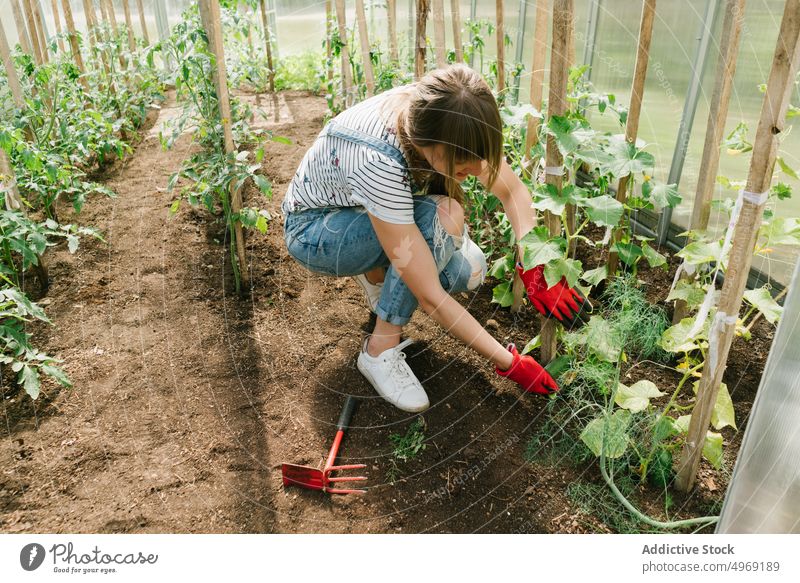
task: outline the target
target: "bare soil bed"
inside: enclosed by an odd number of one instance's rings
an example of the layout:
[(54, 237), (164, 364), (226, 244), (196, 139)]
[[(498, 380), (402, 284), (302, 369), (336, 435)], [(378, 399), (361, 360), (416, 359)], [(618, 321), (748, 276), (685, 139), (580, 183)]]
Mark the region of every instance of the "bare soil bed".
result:
[[(545, 400), (519, 392), (513, 383), (496, 376), (484, 360), (452, 339), (419, 309), (405, 333), (418, 341), (407, 350), (408, 360), (430, 395), (432, 406), (425, 414), (427, 446), (417, 459), (399, 465), (399, 476), (392, 482), (386, 476), (392, 470), (390, 434), (404, 433), (413, 419), (378, 398), (354, 366), (360, 343), (371, 322), (359, 287), (351, 280), (320, 277), (305, 271), (286, 254), (279, 204), (302, 155), (321, 129), (326, 110), (325, 99), (294, 91), (283, 94), (294, 123), (275, 126), (275, 133), (292, 139), (292, 145), (268, 142), (263, 171), (274, 184), (274, 198), (267, 202), (252, 189), (245, 193), (249, 205), (269, 208), (273, 218), (267, 236), (249, 232), (247, 249), (254, 290), (241, 299), (232, 290), (224, 224), (205, 211), (184, 205), (171, 217), (167, 180), (193, 148), (188, 136), (166, 153), (152, 134), (143, 140), (132, 155), (96, 176), (119, 195), (113, 200), (93, 198), (76, 221), (101, 228), (108, 243), (86, 240), (75, 256), (61, 246), (48, 251), (52, 284), (43, 302), (55, 326), (32, 325), (38, 347), (61, 358), (75, 388), (60, 390), (50, 382), (35, 405), (5, 377), (0, 414), (0, 532), (172, 532), (183, 533), (364, 532), (608, 532), (609, 526), (577, 506), (567, 493), (570, 483), (600, 483), (597, 466), (531, 462), (525, 448), (543, 420)], [(281, 461), (318, 465), (329, 448), (345, 393), (364, 397), (342, 448), (342, 463), (367, 463), (369, 493), (363, 496), (333, 496), (281, 486)], [(743, 431), (771, 341), (772, 328), (761, 322), (749, 344), (737, 338), (726, 377)], [(518, 318), (492, 304), (489, 282), (475, 293), (458, 298), (501, 341), (523, 344), (537, 332), (538, 320), (529, 308)], [(709, 480), (710, 470), (704, 464), (697, 491), (675, 500), (672, 517), (702, 514), (719, 503), (727, 480)], [(640, 275), (655, 290), (666, 290), (677, 265), (673, 260), (669, 273), (645, 270)], [(727, 443), (726, 462), (730, 471), (742, 433)], [(636, 500), (649, 510), (659, 511), (646, 490)], [(667, 387), (675, 375), (650, 371)]]

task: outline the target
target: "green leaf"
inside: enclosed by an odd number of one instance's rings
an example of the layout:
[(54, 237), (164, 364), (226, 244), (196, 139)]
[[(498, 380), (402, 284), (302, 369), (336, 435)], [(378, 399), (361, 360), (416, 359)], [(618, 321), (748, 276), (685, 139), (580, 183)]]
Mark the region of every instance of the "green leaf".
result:
[(619, 178), (632, 174), (642, 173), (648, 170), (652, 171), (655, 164), (653, 155), (637, 148), (633, 143), (630, 143), (623, 139), (616, 139), (611, 141), (608, 150), (613, 156), (612, 160), (607, 166), (604, 173), (610, 173), (616, 177)]
[(537, 335), (529, 341), (521, 352), (521, 354), (526, 354), (540, 347), (541, 345), (541, 335)]
[(694, 317), (683, 318), (680, 323), (672, 326), (663, 333), (660, 344), (664, 350), (675, 353), (686, 352), (699, 348), (697, 341), (702, 334), (702, 330), (697, 336), (689, 336), (695, 321)]
[(585, 328), (585, 340), (588, 350), (602, 360), (610, 362), (617, 362), (620, 356), (622, 349), (622, 344), (610, 323), (605, 320), (602, 316), (593, 315)]
[(524, 270), (530, 269), (540, 265), (546, 264), (555, 259), (561, 258), (563, 255), (562, 247), (554, 241), (550, 240), (549, 232), (545, 226), (535, 228), (530, 231), (520, 240), (519, 245), (523, 252), (522, 262)]
[(659, 267), (667, 264), (666, 257), (658, 252), (645, 241), (642, 244), (642, 252), (650, 267)]
[(256, 185), (263, 194), (268, 195), (272, 194), (272, 185), (268, 179), (261, 175), (256, 174), (252, 176)]
[(182, 199), (176, 199), (172, 204), (170, 207), (170, 214), (174, 214), (178, 212), (181, 200)]
[(772, 296), (766, 285), (762, 287), (744, 292), (743, 296), (746, 301), (757, 308), (771, 324), (776, 324), (783, 312), (783, 307), (778, 304)]
[(517, 127), (521, 127), (527, 124), (528, 116), (541, 119), (543, 116), (536, 108), (529, 104), (521, 104), (519, 105), (509, 105), (502, 108), (501, 115), (503, 122), (508, 126)]
[(514, 272), (514, 256), (512, 252), (495, 260), (488, 272), (488, 275), (496, 279), (500, 280), (505, 278), (506, 274)]
[(72, 387), (72, 383), (62, 369), (58, 367), (50, 365), (41, 365), (41, 371), (48, 375), (52, 377), (57, 381), (63, 386), (68, 387)]
[(633, 266), (639, 257), (643, 256), (643, 249), (634, 243), (626, 243), (618, 242), (611, 246), (612, 251), (618, 253), (620, 260), (628, 266)]
[(532, 206), (534, 208), (541, 211), (548, 211), (556, 215), (562, 215), (566, 205), (571, 202), (571, 197), (566, 188), (559, 192), (558, 188), (551, 184), (545, 184), (543, 185), (538, 185), (536, 189), (536, 194)]
[(642, 193), (653, 205), (656, 211), (659, 211), (666, 207), (673, 208), (681, 202), (681, 198), (678, 193), (677, 184), (665, 184), (657, 183), (652, 180), (645, 180), (642, 185)]
[(604, 413), (590, 422), (580, 434), (580, 438), (587, 447), (599, 458), (603, 452), (607, 458), (618, 458), (624, 454), (630, 440), (627, 430), (631, 419), (631, 413), (625, 410), (617, 410), (609, 417)]
[(680, 433), (679, 429), (676, 428), (674, 419), (666, 415), (659, 417), (653, 427), (653, 443), (657, 444), (671, 437)]
[(761, 226), (759, 233), (759, 239), (765, 239), (763, 246), (789, 245), (796, 246), (800, 245), (800, 221), (795, 218), (790, 218), (776, 217)]
[(549, 288), (552, 287), (558, 283), (565, 276), (569, 287), (575, 286), (582, 271), (582, 265), (580, 261), (572, 259), (566, 259), (560, 258), (547, 264), (544, 269), (545, 280)]
[(712, 414), (711, 421), (712, 425), (715, 429), (719, 430), (727, 426), (732, 426), (735, 430), (737, 427), (735, 421), (735, 412), (730, 394), (725, 382), (721, 382), (720, 387)]
[(18, 382), (22, 383), (26, 392), (35, 400), (38, 396), (40, 392), (40, 386), (39, 375), (35, 368), (25, 365), (24, 366), (18, 377)]
[(497, 303), (504, 307), (508, 307), (512, 305), (514, 300), (511, 282), (505, 282), (494, 286), (492, 303)]
[(651, 484), (661, 489), (666, 489), (670, 483), (673, 472), (673, 457), (671, 451), (666, 449), (660, 449), (653, 459), (648, 469), (648, 478)]
[(709, 430), (706, 435), (703, 447), (702, 454), (711, 464), (716, 469), (720, 469), (722, 464), (723, 448), (723, 438), (721, 434)]
[(581, 279), (586, 282), (593, 286), (597, 285), (608, 277), (608, 265), (602, 265), (600, 267), (586, 271), (582, 274)]
[(77, 250), (79, 246), (79, 238), (74, 235), (67, 235), (68, 249), (71, 254), (74, 254)]
[(629, 387), (621, 383), (619, 383), (615, 398), (615, 403), (620, 407), (628, 410), (633, 413), (640, 412), (646, 409), (649, 404), (651, 398), (661, 397), (665, 394), (658, 390), (657, 386), (652, 382), (648, 380), (642, 380)]
[(572, 355), (566, 354), (562, 354), (554, 359), (543, 368), (555, 379), (558, 379), (565, 371), (569, 369), (573, 359)]
[(665, 301), (681, 300), (685, 301), (690, 309), (698, 307), (703, 301), (707, 291), (696, 281), (690, 282), (682, 279), (677, 282), (675, 287), (670, 293)]
[(703, 241), (695, 241), (687, 245), (680, 251), (675, 254), (688, 262), (697, 265), (704, 263), (719, 261), (722, 250), (722, 241), (713, 241), (709, 242)]
[(783, 172), (787, 175), (791, 177), (796, 180), (800, 180), (797, 173), (788, 165), (782, 157), (777, 157), (776, 161)]
[(580, 201), (580, 205), (585, 209), (586, 213), (590, 220), (599, 226), (612, 227), (616, 226), (619, 222), (624, 212), (624, 206), (614, 198), (607, 195), (597, 197), (584, 199)]
[(579, 121), (562, 116), (553, 115), (547, 122), (546, 127), (548, 133), (553, 136), (562, 154), (566, 155), (576, 151), (580, 145), (588, 141), (594, 136), (595, 132), (589, 128), (583, 127)]
[(723, 147), (725, 147), (729, 155), (736, 155), (748, 152), (752, 150), (752, 145), (747, 139), (747, 134), (748, 128), (746, 122), (740, 122), (723, 142)]

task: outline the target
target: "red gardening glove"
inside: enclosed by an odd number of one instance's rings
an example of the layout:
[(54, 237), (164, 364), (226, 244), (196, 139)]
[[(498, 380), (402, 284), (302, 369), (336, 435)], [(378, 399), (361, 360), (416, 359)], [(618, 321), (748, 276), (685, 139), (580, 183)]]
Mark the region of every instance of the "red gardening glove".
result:
[(509, 378), (517, 383), (527, 392), (545, 395), (552, 394), (560, 389), (549, 373), (537, 362), (529, 355), (520, 355), (513, 343), (507, 346), (507, 350), (512, 353), (513, 359), (511, 367), (506, 370), (501, 370), (496, 366), (495, 370), (498, 375)]
[(580, 292), (568, 286), (565, 277), (552, 287), (548, 288), (544, 275), (544, 269), (543, 265), (524, 271), (522, 265), (517, 263), (517, 272), (522, 280), (529, 299), (534, 307), (542, 314), (549, 318), (554, 318), (569, 330), (579, 321), (586, 322), (586, 314), (592, 311), (592, 305)]

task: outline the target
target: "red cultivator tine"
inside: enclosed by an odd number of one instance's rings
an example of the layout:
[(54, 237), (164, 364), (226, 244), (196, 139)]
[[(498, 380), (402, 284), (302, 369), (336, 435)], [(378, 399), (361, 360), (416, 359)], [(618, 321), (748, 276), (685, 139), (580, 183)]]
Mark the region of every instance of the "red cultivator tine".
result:
[(365, 481), (367, 478), (363, 476), (341, 476), (331, 477), (331, 473), (348, 470), (361, 469), (366, 468), (366, 464), (334, 465), (344, 433), (349, 424), (357, 402), (352, 396), (348, 396), (337, 424), (337, 432), (326, 462), (325, 466), (322, 470), (295, 464), (282, 464), (283, 486), (296, 486), (314, 490), (320, 490), (332, 494), (343, 494), (366, 493), (364, 489), (350, 489), (331, 487), (340, 483), (347, 482)]

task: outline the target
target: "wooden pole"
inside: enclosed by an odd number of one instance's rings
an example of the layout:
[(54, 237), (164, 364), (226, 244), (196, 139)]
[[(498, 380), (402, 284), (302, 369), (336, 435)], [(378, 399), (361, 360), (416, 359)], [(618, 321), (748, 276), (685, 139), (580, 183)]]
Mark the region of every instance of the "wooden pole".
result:
[[(535, 17), (534, 40), (531, 71), (530, 102), (539, 112), (543, 110), (543, 90), (547, 52), (549, 12), (549, 0), (537, 0)], [(525, 151), (523, 158), (523, 170), (529, 179), (537, 161), (530, 154), (531, 150), (538, 142), (539, 118), (529, 117), (527, 124)], [(514, 299), (511, 308), (511, 312), (519, 312), (523, 307), (524, 287), (523, 282), (515, 272), (512, 290)]]
[[(331, 88), (334, 77), (334, 73), (332, 51), (332, 41), (331, 37), (332, 33), (332, 4), (331, 0), (326, 0), (325, 6), (326, 14), (326, 23), (325, 30), (326, 38), (325, 42), (326, 50), (326, 64), (327, 80)], [(266, 15), (263, 6), (264, 4), (262, 0), (262, 18), (266, 21)]]
[(341, 60), (342, 78), (342, 88), (345, 109), (352, 104), (353, 79), (350, 64), (347, 29), (346, 28), (346, 17), (345, 4), (344, 0), (336, 0), (335, 4), (339, 36)]
[[(548, 106), (548, 117), (563, 116), (567, 110), (567, 87), (569, 72), (568, 53), (569, 37), (571, 36), (574, 24), (574, 9), (573, 0), (555, 0), (553, 6), (551, 59)], [(562, 188), (562, 175), (558, 170), (563, 166), (563, 158), (554, 137), (550, 134), (547, 139), (546, 152), (546, 168), (550, 169), (546, 174), (546, 183), (555, 187), (560, 192)], [(541, 361), (548, 364), (556, 355), (557, 322), (553, 319), (547, 319), (542, 316), (543, 322), (541, 330)], [(559, 236), (561, 232), (560, 216), (545, 211), (545, 221), (551, 236)]]
[(16, 108), (22, 110), (26, 109), (25, 103), (18, 75), (13, 63), (5, 31), (5, 27), (0, 21), (0, 52), (6, 72), (9, 86), (14, 102)]
[(442, 68), (447, 65), (446, 52), (445, 28), (444, 15), (444, 9), (443, 0), (432, 0), (432, 11), (434, 30), (434, 49), (437, 68)]
[(505, 51), (504, 10), (504, 4), (503, 0), (496, 0), (496, 23), (497, 45), (497, 92), (499, 96), (505, 91)]
[[(275, 76), (272, 53), (272, 37), (267, 16), (265, 0), (260, 0), (260, 9), (265, 42), (265, 48), (267, 61), (267, 65), (269, 70), (268, 76), (269, 88), (270, 93), (275, 93), (275, 87), (274, 80)], [(275, 114), (276, 118), (276, 122), (280, 112), (276, 110)]]
[(65, 47), (62, 36), (62, 30), (58, 6), (58, 0), (51, 0), (52, 5), (52, 9), (59, 51), (61, 53), (65, 52)]
[(20, 0), (11, 0), (11, 5), (15, 21), (19, 39), (19, 43), (24, 53), (32, 55), (32, 50), (31, 43), (20, 3)]
[(396, 20), (397, 18), (397, 8), (396, 4), (397, 0), (387, 0), (388, 39), (389, 47), (389, 57), (391, 62), (395, 63), (399, 63), (399, 56), (397, 38)]
[(129, 49), (131, 53), (136, 52), (136, 44), (133, 29), (131, 13), (129, 0), (122, 0), (128, 40)]
[[(711, 100), (694, 204), (689, 229), (695, 231), (705, 231), (708, 225), (720, 156), (720, 148), (728, 112), (729, 102), (734, 79), (741, 27), (746, 0), (727, 0), (720, 39), (716, 78)], [(689, 314), (688, 304), (682, 300), (676, 300), (672, 323), (678, 323)], [(688, 281), (693, 280), (693, 275), (683, 274), (681, 280)]]
[[(233, 139), (232, 126), (232, 116), (227, 81), (220, 15), (220, 9), (218, 0), (200, 0), (199, 6), (209, 40), (210, 48), (215, 57), (215, 62), (212, 74), (217, 94), (224, 139), (224, 149), (227, 155), (235, 155), (236, 149)], [(249, 288), (249, 276), (245, 254), (244, 235), (241, 221), (234, 221), (234, 240), (238, 262), (238, 269), (243, 290)], [(240, 213), (242, 206), (241, 192), (232, 181), (231, 186), (231, 209), (234, 214)]]
[(365, 79), (367, 97), (374, 95), (375, 89), (375, 80), (373, 71), (369, 38), (366, 18), (363, 0), (356, 0), (356, 12), (360, 43), (362, 55), (362, 63)]
[(139, 14), (140, 26), (142, 30), (142, 33), (146, 47), (150, 45), (149, 35), (146, 22), (144, 9), (142, 0), (137, 0), (137, 6)]
[[(632, 85), (630, 104), (626, 124), (625, 138), (628, 143), (635, 144), (637, 135), (645, 82), (646, 77), (656, 4), (656, 0), (644, 0), (641, 18), (634, 74)], [(627, 198), (627, 189), (630, 178), (630, 174), (619, 178), (616, 199), (623, 204)], [(610, 277), (615, 274), (619, 263), (618, 254), (612, 250), (609, 254), (608, 267), (608, 273)], [(622, 229), (615, 229), (612, 241), (615, 243), (620, 241), (623, 233)]]
[(420, 79), (426, 74), (426, 33), (428, 13), (430, 9), (429, 0), (416, 0), (416, 24), (415, 47), (415, 81)]
[(88, 91), (88, 83), (85, 77), (86, 72), (77, 38), (77, 34), (69, 0), (61, 0), (64, 13), (65, 24), (68, 34), (68, 39), (73, 59), (77, 67), (81, 74), (79, 80), (84, 89)]
[(43, 63), (49, 63), (49, 57), (47, 40), (44, 31), (45, 30), (44, 23), (44, 19), (39, 1), (40, 0), (32, 0), (31, 2), (36, 20), (36, 26)]
[(800, 0), (786, 0), (785, 7), (752, 152), (749, 171), (740, 213), (736, 224), (724, 283), (722, 288), (718, 309), (709, 333), (709, 356), (704, 368), (677, 474), (676, 483), (679, 490), (688, 491), (693, 487), (711, 417), (736, 329), (736, 322), (740, 309), (766, 201), (759, 197), (769, 190), (778, 148), (778, 136), (784, 129), (786, 115), (800, 62)]
[(89, 45), (92, 53), (94, 53), (97, 38), (96, 37), (97, 33), (96, 28), (97, 24), (93, 6), (90, 0), (82, 0), (83, 4), (85, 19), (86, 19), (87, 35), (86, 35), (89, 40)]
[(453, 34), (455, 53), (455, 59), (459, 64), (464, 62), (463, 46), (462, 41), (462, 36), (461, 32), (462, 26), (460, 11), (460, 4), (459, 0), (451, 0), (451, 11)]
[(101, 0), (101, 2), (106, 1), (106, 13), (111, 24), (112, 29), (116, 38), (119, 32), (113, 0)]
[(39, 38), (34, 13), (32, 0), (22, 0), (26, 19), (27, 26), (30, 36), (32, 51), (32, 55), (37, 65), (41, 65), (43, 63), (43, 59), (39, 42)]

